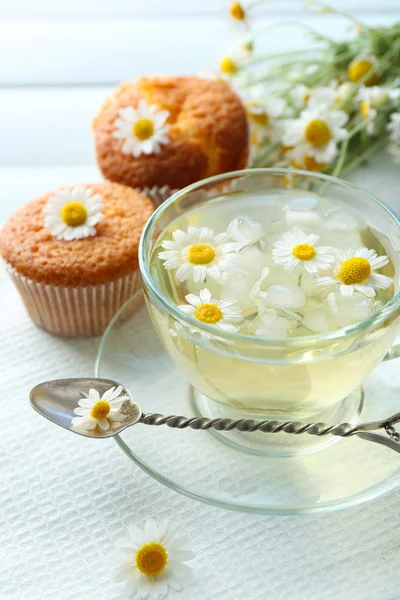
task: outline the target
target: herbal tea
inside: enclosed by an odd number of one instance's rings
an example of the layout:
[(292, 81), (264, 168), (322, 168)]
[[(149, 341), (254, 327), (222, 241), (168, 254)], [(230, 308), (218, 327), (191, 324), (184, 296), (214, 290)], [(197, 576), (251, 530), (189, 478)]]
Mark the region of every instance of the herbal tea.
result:
[[(195, 387), (214, 400), (233, 406), (253, 409), (284, 410), (315, 408), (315, 403), (335, 402), (350, 392), (382, 357), (388, 345), (385, 335), (363, 344), (356, 344), (349, 355), (349, 338), (338, 339), (319, 353), (310, 346), (308, 359), (302, 352), (297, 364), (283, 365), (282, 350), (262, 350), (257, 340), (289, 339), (328, 333), (354, 324), (372, 315), (393, 296), (393, 267), (383, 233), (372, 229), (361, 213), (339, 201), (302, 191), (280, 189), (254, 193), (235, 192), (200, 204), (177, 219), (164, 231), (153, 251), (150, 273), (163, 294), (178, 307), (184, 320), (188, 315), (192, 320), (190, 327), (171, 318), (166, 322), (156, 311), (151, 311), (157, 329), (168, 349)], [(254, 356), (241, 356), (241, 336), (222, 342), (224, 331), (254, 337)], [(212, 327), (215, 336), (200, 329), (204, 323)], [(336, 370), (337, 383), (332, 387), (332, 369)], [(271, 404), (272, 399), (280, 397), (279, 407)]]

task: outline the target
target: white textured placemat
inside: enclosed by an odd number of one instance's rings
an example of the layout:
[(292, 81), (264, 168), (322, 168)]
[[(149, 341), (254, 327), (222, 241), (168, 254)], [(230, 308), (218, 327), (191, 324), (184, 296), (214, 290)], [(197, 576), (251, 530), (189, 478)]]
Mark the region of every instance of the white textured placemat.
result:
[(0, 276), (0, 364), (1, 386), (0, 471), (0, 600), (121, 600), (123, 585), (114, 583), (106, 561), (113, 552), (113, 543), (131, 522), (142, 524), (147, 517), (169, 518), (190, 536), (192, 548), (198, 555), (193, 564), (198, 579), (180, 593), (171, 593), (168, 598), (190, 600), (338, 600), (398, 600), (400, 596), (400, 518), (399, 514), (400, 490), (363, 506), (328, 515), (301, 517), (264, 517), (228, 512), (200, 504), (172, 492), (151, 479), (125, 457), (113, 441), (91, 441), (70, 434), (41, 419), (28, 405), (28, 390), (39, 381), (59, 377), (92, 375), (98, 340), (64, 340), (53, 337), (35, 328), (28, 319), (14, 289), (2, 270)]

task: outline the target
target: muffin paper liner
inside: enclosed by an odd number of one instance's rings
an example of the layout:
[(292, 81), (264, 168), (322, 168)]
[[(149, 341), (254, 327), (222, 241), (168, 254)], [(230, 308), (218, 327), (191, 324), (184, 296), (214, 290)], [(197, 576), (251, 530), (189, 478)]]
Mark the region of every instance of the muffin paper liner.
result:
[[(141, 282), (140, 275), (138, 270), (126, 276), (104, 284), (72, 287), (73, 286), (58, 286), (37, 282), (21, 275), (12, 267), (5, 262), (6, 268), (22, 299), (29, 315), (36, 325), (53, 334), (67, 337), (90, 336), (97, 336), (102, 334), (117, 311), (139, 288)], [(121, 323), (131, 316), (136, 308), (135, 303), (130, 303), (126, 310), (122, 313), (120, 319)]]
[(135, 188), (138, 192), (149, 197), (152, 200), (156, 207), (159, 207), (162, 203), (179, 190), (177, 189), (173, 189), (166, 185), (160, 187), (157, 186), (141, 188)]

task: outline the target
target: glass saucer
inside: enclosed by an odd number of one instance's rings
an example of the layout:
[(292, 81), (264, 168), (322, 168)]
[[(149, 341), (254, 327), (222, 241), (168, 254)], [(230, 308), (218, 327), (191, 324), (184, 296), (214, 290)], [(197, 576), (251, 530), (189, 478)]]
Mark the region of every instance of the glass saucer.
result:
[[(323, 446), (317, 451), (290, 456), (267, 456), (239, 451), (208, 431), (170, 429), (166, 426), (154, 427), (139, 424), (126, 430), (114, 439), (129, 458), (155, 479), (174, 490), (200, 501), (223, 508), (263, 514), (284, 515), (332, 511), (368, 501), (396, 488), (400, 482), (400, 459), (398, 454), (388, 448), (353, 437)], [(114, 379), (129, 388), (145, 413), (153, 412), (173, 415), (196, 416), (199, 407), (190, 402), (190, 387), (164, 350), (154, 330), (140, 291), (127, 302), (136, 304), (136, 311), (128, 322), (119, 325), (122, 308), (110, 324), (102, 339), (96, 363), (96, 376)], [(358, 423), (387, 417), (399, 411), (400, 379), (398, 364), (394, 360), (381, 364), (367, 380), (364, 387), (365, 397)], [(262, 434), (288, 436), (288, 434)]]

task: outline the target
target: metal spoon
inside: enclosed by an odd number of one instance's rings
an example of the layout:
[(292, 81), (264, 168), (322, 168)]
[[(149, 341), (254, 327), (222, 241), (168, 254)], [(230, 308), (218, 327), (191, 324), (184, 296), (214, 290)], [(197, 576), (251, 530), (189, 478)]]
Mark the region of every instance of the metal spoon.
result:
[[(146, 415), (134, 400), (128, 388), (123, 388), (122, 393), (130, 398), (122, 405), (121, 412), (126, 416), (123, 422), (113, 422), (109, 430), (104, 431), (99, 428), (88, 431), (72, 427), (72, 420), (75, 416), (73, 411), (78, 405), (78, 400), (92, 388), (96, 389), (101, 397), (107, 390), (121, 385), (113, 380), (96, 378), (76, 378), (74, 379), (61, 379), (42, 383), (34, 387), (30, 393), (30, 405), (41, 415), (56, 424), (77, 434), (93, 438), (110, 438), (120, 433), (126, 428), (139, 423), (158, 426), (164, 424), (174, 428), (183, 429), (187, 427), (204, 430), (213, 428), (222, 431), (238, 430), (244, 432), (285, 433), (298, 435), (305, 433), (318, 436), (331, 435), (345, 437), (357, 436), (365, 440), (381, 444), (400, 453), (400, 435), (394, 427), (400, 420), (400, 412), (387, 419), (354, 426), (348, 423), (336, 425), (328, 425), (324, 423), (307, 424), (298, 422), (256, 421), (249, 419), (234, 420), (226, 418), (209, 419), (205, 417), (187, 417), (172, 415), (168, 416), (152, 413)], [(382, 435), (372, 432), (375, 430), (382, 430)]]

